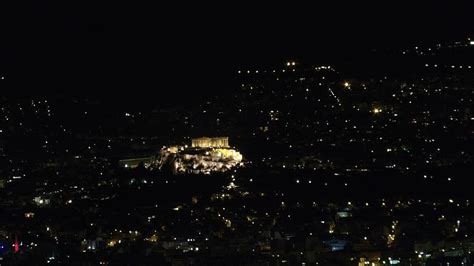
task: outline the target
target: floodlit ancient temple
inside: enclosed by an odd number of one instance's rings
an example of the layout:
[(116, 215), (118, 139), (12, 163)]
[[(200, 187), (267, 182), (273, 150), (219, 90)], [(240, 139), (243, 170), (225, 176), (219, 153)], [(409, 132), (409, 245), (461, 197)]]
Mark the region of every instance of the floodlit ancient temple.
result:
[(211, 138), (207, 137), (203, 137), (199, 138), (196, 138), (192, 139), (192, 147), (207, 148), (225, 148), (229, 147), (228, 141), (228, 137), (215, 137)]
[(229, 147), (228, 137), (215, 137), (213, 138), (204, 137), (192, 139), (191, 148), (187, 148), (187, 146), (178, 146), (164, 147), (157, 158), (155, 165), (161, 168), (166, 165), (171, 166), (174, 173), (200, 173), (209, 174), (213, 172), (224, 172), (236, 167), (243, 166), (243, 157), (241, 153), (233, 148)]

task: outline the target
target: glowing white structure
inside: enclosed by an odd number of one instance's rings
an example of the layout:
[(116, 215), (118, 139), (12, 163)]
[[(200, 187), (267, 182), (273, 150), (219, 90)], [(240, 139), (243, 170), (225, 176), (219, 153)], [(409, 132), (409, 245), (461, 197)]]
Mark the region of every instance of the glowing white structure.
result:
[(199, 138), (196, 138), (192, 139), (192, 147), (207, 148), (227, 147), (229, 147), (228, 141), (228, 137), (215, 137), (211, 138), (207, 137), (203, 137)]
[(209, 174), (213, 172), (224, 172), (238, 166), (242, 166), (243, 155), (235, 149), (229, 148), (228, 141), (228, 137), (218, 137), (216, 138), (200, 138), (192, 139), (192, 148), (187, 148), (187, 146), (180, 146), (164, 147), (160, 152), (160, 154), (154, 164), (160, 168), (166, 165), (171, 166), (172, 171), (176, 173), (200, 173)]

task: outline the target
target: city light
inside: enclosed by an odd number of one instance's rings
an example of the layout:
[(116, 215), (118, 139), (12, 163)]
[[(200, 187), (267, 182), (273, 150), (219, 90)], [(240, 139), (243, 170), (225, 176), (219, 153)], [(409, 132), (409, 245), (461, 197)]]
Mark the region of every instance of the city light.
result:
[(374, 114), (378, 114), (382, 112), (382, 109), (380, 108), (374, 108), (373, 111)]
[[(2, 84), (5, 92), (0, 98), (0, 210), (2, 221), (0, 232), (0, 264), (113, 265), (123, 263), (139, 265), (148, 263), (178, 265), (271, 265), (284, 263), (294, 265), (415, 265), (470, 263), (474, 224), (471, 180), (473, 107), (472, 74), (467, 58), (474, 51), (472, 39), (451, 39), (438, 30), (440, 41), (420, 37), (416, 44), (402, 35), (395, 43), (354, 38), (352, 49), (340, 49), (339, 41), (348, 39), (340, 30), (332, 29), (339, 36), (336, 41), (320, 32), (298, 30), (304, 23), (298, 23), (292, 32), (280, 31), (277, 39), (260, 42), (257, 35), (234, 39), (240, 44), (223, 56), (214, 47), (235, 43), (221, 40), (203, 50), (188, 37), (184, 51), (170, 52), (173, 67), (157, 72), (156, 63), (168, 58), (148, 58), (142, 55), (156, 54), (157, 45), (132, 45), (137, 40), (124, 40), (133, 47), (121, 50), (117, 60), (97, 61), (97, 50), (82, 60), (41, 60), (41, 67), (31, 60), (41, 58), (34, 49), (17, 61), (16, 56), (8, 57), (8, 63), (32, 65), (31, 71), (3, 65), (0, 75), (9, 76)], [(50, 86), (63, 90), (57, 94), (10, 96), (10, 92), (24, 88), (46, 89)], [(77, 59), (73, 49), (68, 49), (60, 42), (58, 53), (66, 59)], [(304, 42), (305, 35), (318, 37), (319, 42)], [(58, 62), (64, 70), (56, 71), (51, 65)], [(245, 56), (237, 58), (233, 51), (241, 51)], [(112, 88), (110, 93), (99, 91), (102, 87)], [(316, 47), (323, 40), (331, 45)], [(244, 51), (255, 45), (258, 51)], [(89, 87), (95, 91), (79, 94)], [(262, 54), (260, 46), (270, 50)]]

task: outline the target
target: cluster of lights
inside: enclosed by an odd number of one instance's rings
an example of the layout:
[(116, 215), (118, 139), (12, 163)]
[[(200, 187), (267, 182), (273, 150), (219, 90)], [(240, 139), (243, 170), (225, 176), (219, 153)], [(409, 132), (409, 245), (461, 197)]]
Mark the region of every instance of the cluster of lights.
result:
[(289, 61), (285, 64), (288, 66), (295, 66), (296, 64), (296, 62), (294, 61)]
[(458, 66), (454, 65), (441, 65), (435, 64), (431, 65), (429, 64), (425, 64), (425, 67), (429, 67), (431, 66), (436, 68), (439, 67), (444, 67), (453, 69), (457, 68), (461, 69), (465, 68), (470, 69), (473, 67), (470, 65), (465, 66), (461, 65)]
[(374, 108), (373, 111), (374, 114), (378, 114), (382, 112), (382, 109), (380, 108)]
[(322, 70), (333, 70), (331, 66), (319, 66), (314, 68), (316, 69), (314, 70), (319, 70), (317, 71)]

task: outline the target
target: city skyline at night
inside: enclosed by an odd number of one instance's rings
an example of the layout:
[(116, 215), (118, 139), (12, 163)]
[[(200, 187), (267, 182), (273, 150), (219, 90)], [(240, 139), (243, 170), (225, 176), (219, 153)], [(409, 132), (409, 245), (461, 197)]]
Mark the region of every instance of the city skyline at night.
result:
[(474, 30), (468, 5), (424, 3), (350, 3), (307, 6), (287, 5), (212, 7), (207, 4), (180, 6), (147, 6), (38, 2), (18, 8), (6, 5), (0, 49), (0, 247), (0, 265), (401, 265), (474, 265), (473, 153)]

